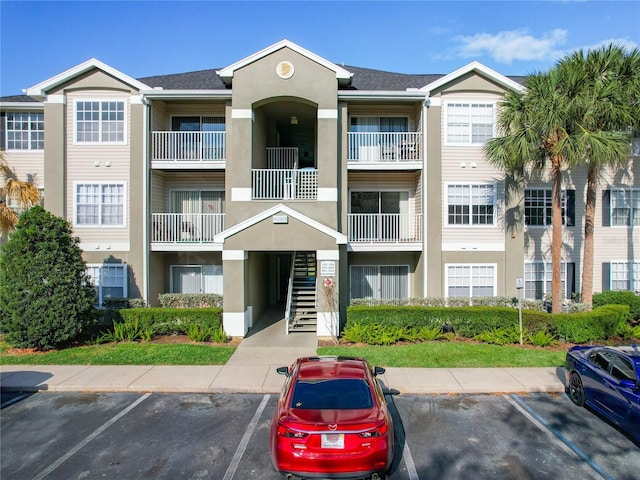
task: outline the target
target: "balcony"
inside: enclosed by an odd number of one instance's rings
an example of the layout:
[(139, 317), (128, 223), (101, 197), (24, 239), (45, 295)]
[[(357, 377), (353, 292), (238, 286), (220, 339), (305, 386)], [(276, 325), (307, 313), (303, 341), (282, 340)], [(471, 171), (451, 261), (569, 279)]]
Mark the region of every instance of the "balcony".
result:
[(153, 131), (151, 138), (151, 159), (153, 168), (186, 168), (190, 167), (201, 168), (223, 168), (226, 160), (226, 132), (177, 131)]
[(348, 132), (348, 163), (350, 168), (361, 166), (394, 166), (400, 168), (421, 168), (422, 160), (422, 134), (417, 132), (390, 133), (378, 132)]
[(318, 189), (318, 173), (316, 169), (308, 168), (301, 169), (252, 169), (252, 200), (316, 200)]
[(158, 244), (192, 244), (213, 243), (215, 235), (223, 231), (225, 227), (225, 214), (202, 214), (180, 213), (152, 213), (152, 220), (151, 242)]
[(422, 226), (422, 214), (348, 214), (348, 240), (350, 243), (369, 244), (420, 244), (421, 249), (423, 227)]

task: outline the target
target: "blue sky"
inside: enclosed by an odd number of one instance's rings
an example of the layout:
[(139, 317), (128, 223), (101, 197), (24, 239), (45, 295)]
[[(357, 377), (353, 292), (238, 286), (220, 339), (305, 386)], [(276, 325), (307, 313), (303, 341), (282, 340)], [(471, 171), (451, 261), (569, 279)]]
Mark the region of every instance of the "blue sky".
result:
[(614, 41), (631, 49), (640, 45), (640, 1), (447, 1), (235, 1), (22, 1), (0, 0), (0, 96), (15, 95), (30, 87), (86, 60), (94, 57), (135, 78), (155, 75), (224, 67), (285, 38), (335, 63), (406, 73), (449, 73), (474, 59), (506, 75), (522, 75), (549, 68), (562, 56), (576, 49), (588, 49)]

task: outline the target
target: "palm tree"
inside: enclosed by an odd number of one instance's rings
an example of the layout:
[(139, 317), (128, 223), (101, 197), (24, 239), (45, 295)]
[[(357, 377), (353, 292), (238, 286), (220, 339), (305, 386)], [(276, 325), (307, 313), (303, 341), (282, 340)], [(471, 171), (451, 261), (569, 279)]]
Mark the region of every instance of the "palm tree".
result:
[(630, 134), (640, 126), (640, 50), (635, 49), (627, 53), (621, 46), (609, 45), (585, 53), (577, 51), (558, 62), (557, 66), (566, 82), (572, 99), (572, 116), (574, 121), (575, 141), (572, 146), (577, 149), (585, 149), (581, 156), (579, 150), (571, 157), (579, 164), (587, 164), (588, 172), (585, 211), (584, 242), (581, 289), (582, 297), (581, 301), (591, 306), (593, 291), (594, 235), (596, 204), (596, 192), (601, 170), (606, 166), (620, 167), (628, 163), (631, 146)]
[(552, 189), (552, 240), (551, 249), (552, 271), (552, 312), (559, 314), (562, 310), (562, 280), (561, 276), (562, 244), (562, 171), (569, 164), (573, 164), (576, 146), (573, 137), (572, 123), (568, 121), (567, 114), (571, 106), (571, 97), (567, 93), (564, 72), (559, 69), (552, 69), (547, 72), (535, 73), (527, 76), (525, 92), (508, 91), (499, 111), (497, 124), (501, 135), (487, 142), (484, 149), (486, 156), (491, 163), (511, 175), (522, 175), (529, 170), (540, 170), (546, 167), (550, 169)]
[(0, 178), (5, 182), (0, 188), (0, 234), (14, 231), (18, 221), (18, 215), (15, 210), (7, 205), (6, 200), (11, 199), (19, 208), (28, 208), (40, 202), (41, 197), (40, 193), (36, 185), (30, 182), (18, 180), (6, 161), (3, 152), (0, 152)]

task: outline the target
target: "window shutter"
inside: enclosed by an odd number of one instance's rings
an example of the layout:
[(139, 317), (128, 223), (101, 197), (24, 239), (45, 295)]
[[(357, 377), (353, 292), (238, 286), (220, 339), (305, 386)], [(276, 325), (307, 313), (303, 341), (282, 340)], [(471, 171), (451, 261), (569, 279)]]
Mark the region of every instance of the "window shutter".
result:
[(6, 113), (1, 111), (0, 116), (0, 150), (6, 150)]
[(565, 214), (566, 218), (566, 226), (575, 226), (575, 190), (566, 190), (566, 210)]
[(573, 298), (576, 292), (575, 271), (575, 262), (567, 262), (566, 265), (566, 290), (568, 298)]
[(602, 190), (602, 226), (611, 226), (610, 219), (611, 203), (610, 194), (610, 190)]
[(602, 292), (610, 290), (610, 263), (607, 262), (602, 264)]

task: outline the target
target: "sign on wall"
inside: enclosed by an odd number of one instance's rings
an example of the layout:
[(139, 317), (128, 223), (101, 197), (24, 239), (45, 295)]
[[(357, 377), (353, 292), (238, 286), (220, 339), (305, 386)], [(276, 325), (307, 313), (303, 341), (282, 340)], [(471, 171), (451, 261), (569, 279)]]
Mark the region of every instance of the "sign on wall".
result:
[(321, 276), (335, 276), (336, 272), (335, 262), (333, 261), (321, 261), (321, 270), (320, 272)]

